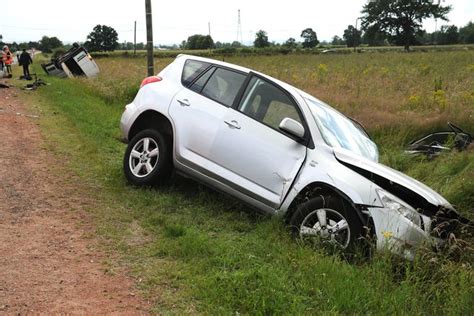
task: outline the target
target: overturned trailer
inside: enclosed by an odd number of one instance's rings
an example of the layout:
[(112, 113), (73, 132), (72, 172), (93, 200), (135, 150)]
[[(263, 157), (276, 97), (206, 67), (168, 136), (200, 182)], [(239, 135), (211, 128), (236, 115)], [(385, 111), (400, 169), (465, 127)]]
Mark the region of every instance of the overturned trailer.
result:
[(54, 59), (53, 58), (49, 64), (42, 64), (44, 71), (49, 75), (51, 75), (64, 78), (69, 77), (69, 78), (85, 76), (86, 77), (94, 77), (100, 72), (99, 68), (91, 56), (84, 47), (74, 44), (72, 48), (65, 53)]

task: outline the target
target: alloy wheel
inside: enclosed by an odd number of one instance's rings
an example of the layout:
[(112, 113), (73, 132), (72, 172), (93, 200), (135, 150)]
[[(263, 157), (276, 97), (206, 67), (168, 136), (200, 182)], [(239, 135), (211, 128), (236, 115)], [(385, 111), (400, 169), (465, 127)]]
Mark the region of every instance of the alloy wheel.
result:
[(147, 176), (151, 174), (156, 167), (158, 162), (159, 154), (159, 150), (157, 142), (153, 138), (145, 137), (137, 142), (130, 153), (129, 160), (129, 166), (132, 173), (135, 177), (142, 178)]
[(351, 238), (349, 225), (344, 216), (335, 210), (326, 208), (322, 208), (311, 212), (305, 217), (301, 224), (299, 231), (300, 238), (304, 240), (316, 240), (326, 244), (335, 245), (344, 249), (348, 247)]

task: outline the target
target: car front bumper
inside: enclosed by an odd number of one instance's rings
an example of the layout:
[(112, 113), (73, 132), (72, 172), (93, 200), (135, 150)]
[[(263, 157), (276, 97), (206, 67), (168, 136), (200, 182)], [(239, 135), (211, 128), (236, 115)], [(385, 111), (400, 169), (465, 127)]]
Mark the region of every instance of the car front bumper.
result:
[(413, 259), (416, 253), (416, 249), (422, 246), (436, 247), (442, 244), (444, 240), (431, 236), (431, 219), (420, 214), (422, 222), (422, 227), (416, 225), (399, 213), (386, 208), (369, 208), (369, 212), (374, 224), (376, 239), (377, 250), (387, 250), (411, 260)]

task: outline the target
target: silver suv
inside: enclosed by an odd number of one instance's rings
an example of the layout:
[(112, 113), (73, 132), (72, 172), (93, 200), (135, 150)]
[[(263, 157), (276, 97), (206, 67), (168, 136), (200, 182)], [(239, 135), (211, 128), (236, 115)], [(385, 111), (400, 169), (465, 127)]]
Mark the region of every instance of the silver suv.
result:
[(378, 149), (361, 126), (318, 99), (290, 85), (260, 73), (224, 62), (181, 54), (158, 75), (145, 79), (134, 101), (127, 105), (121, 119), (122, 138), (128, 145), (124, 159), (124, 171), (129, 182), (136, 185), (149, 185), (165, 182), (174, 170), (231, 195), (263, 212), (283, 216), (291, 226), (295, 234), (304, 239), (313, 239), (348, 250), (355, 245), (370, 227), (378, 249), (387, 247), (392, 251), (412, 258), (415, 247), (423, 243), (439, 244), (445, 232), (434, 229), (443, 218), (438, 214), (455, 214), (453, 207), (440, 195), (425, 185), (399, 172), (378, 163)]

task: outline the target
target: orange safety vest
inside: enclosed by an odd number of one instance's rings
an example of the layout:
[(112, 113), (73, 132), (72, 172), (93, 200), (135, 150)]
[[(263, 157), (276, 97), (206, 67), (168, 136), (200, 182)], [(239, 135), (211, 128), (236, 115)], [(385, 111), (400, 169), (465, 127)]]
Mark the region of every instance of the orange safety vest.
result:
[(11, 65), (13, 63), (13, 59), (12, 54), (9, 49), (6, 53), (4, 50), (4, 57), (3, 55), (4, 63), (7, 65)]

